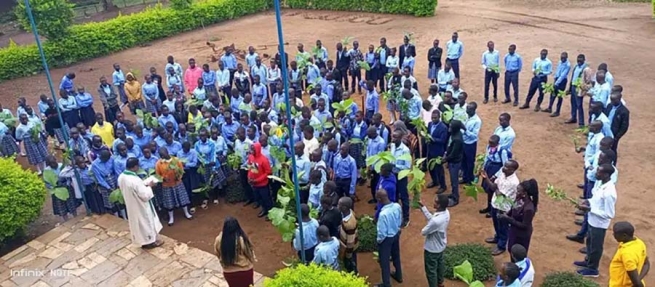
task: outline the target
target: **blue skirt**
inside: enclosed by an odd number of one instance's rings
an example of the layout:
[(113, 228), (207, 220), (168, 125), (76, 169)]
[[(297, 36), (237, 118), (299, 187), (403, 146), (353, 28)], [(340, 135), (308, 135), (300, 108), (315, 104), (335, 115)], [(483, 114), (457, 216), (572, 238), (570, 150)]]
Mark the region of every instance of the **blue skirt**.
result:
[(226, 181), (226, 176), (223, 167), (213, 168), (206, 167), (205, 172), (203, 176), (203, 181), (206, 185), (207, 184), (213, 188), (221, 188), (225, 185)]
[(183, 175), (182, 180), (184, 186), (189, 197), (190, 198), (193, 190), (198, 188), (201, 186), (201, 182), (202, 178), (201, 177), (198, 173), (197, 171), (197, 167), (193, 167), (195, 168), (186, 168)]
[(185, 187), (181, 181), (180, 183), (173, 187), (162, 187), (162, 207), (168, 210), (172, 210), (176, 208), (190, 205), (190, 200)]
[(2, 148), (1, 152), (3, 156), (11, 156), (18, 153), (19, 149), (14, 138), (8, 135), (4, 135), (0, 141), (1, 142), (0, 147)]
[(68, 214), (75, 215), (78, 213), (76, 211), (80, 204), (79, 200), (75, 198), (75, 195), (72, 188), (68, 187), (69, 194), (69, 198), (65, 201), (58, 199), (55, 195), (51, 195), (52, 201), (53, 211), (54, 215), (63, 216)]
[(84, 191), (85, 199), (91, 212), (95, 214), (103, 214), (107, 212), (105, 210), (102, 196), (97, 189), (95, 184), (91, 184), (84, 187)]
[(147, 96), (145, 100), (146, 112), (148, 112), (156, 115), (161, 105), (161, 103), (159, 99), (158, 98), (156, 103), (152, 103)]
[(81, 121), (85, 124), (86, 127), (92, 127), (95, 123), (95, 112), (92, 106), (87, 106), (89, 107), (83, 107), (79, 109)]
[(45, 162), (45, 158), (46, 158), (48, 154), (46, 145), (45, 141), (42, 137), (36, 142), (30, 137), (23, 139), (23, 143), (25, 147), (25, 151), (27, 155), (28, 161), (31, 165), (36, 165)]
[(351, 144), (350, 147), (349, 154), (354, 158), (357, 165), (357, 168), (361, 168), (366, 166), (365, 162), (365, 158), (362, 154), (362, 145), (361, 143), (357, 143), (355, 144)]
[(429, 67), (428, 72), (428, 79), (435, 80), (437, 79), (437, 75), (440, 69), (440, 66), (438, 66), (435, 64), (433, 64), (433, 65)]
[(81, 122), (80, 121), (79, 112), (78, 110), (71, 110), (73, 111), (62, 112), (62, 117), (64, 121), (68, 126), (69, 128), (76, 127), (77, 123)]

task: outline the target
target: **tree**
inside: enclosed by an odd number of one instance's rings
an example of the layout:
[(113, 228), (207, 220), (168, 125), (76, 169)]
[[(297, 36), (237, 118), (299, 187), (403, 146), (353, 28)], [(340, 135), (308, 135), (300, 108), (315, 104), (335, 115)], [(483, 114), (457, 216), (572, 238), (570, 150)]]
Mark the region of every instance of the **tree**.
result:
[[(55, 40), (63, 38), (68, 33), (68, 28), (72, 25), (75, 14), (73, 9), (74, 5), (67, 0), (30, 0), (30, 4), (38, 32), (50, 40)], [(25, 4), (22, 0), (18, 0), (18, 5), (15, 7), (14, 12), (21, 26), (27, 31), (31, 31), (31, 27), (29, 17), (26, 10)]]

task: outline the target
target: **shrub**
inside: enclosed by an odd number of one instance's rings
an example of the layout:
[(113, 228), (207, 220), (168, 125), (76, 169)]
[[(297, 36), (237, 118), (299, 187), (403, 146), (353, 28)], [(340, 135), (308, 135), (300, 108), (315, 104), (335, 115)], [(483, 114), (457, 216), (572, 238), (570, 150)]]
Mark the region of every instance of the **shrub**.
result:
[(377, 249), (376, 236), (377, 238), (377, 229), (372, 217), (365, 215), (357, 217), (357, 232), (359, 244), (357, 252), (367, 252), (376, 251)]
[(597, 287), (600, 285), (595, 282), (585, 278), (573, 272), (554, 272), (546, 275), (543, 282), (540, 286), (543, 287)]
[[(38, 32), (42, 35), (51, 40), (60, 39), (66, 36), (69, 28), (72, 25), (75, 14), (73, 9), (74, 5), (67, 0), (30, 0), (30, 4)], [(31, 32), (31, 27), (24, 1), (18, 0), (14, 12), (18, 21), (24, 30)]]
[(0, 158), (0, 185), (0, 243), (23, 232), (26, 227), (38, 217), (45, 201), (46, 192), (44, 183), (35, 173), (28, 170), (24, 170), (13, 158)]
[[(91, 22), (84, 24), (70, 26), (67, 37), (53, 41), (45, 41), (44, 46), (45, 53), (50, 67), (56, 67), (68, 65), (80, 61), (106, 55), (158, 39), (166, 37), (215, 23), (266, 10), (273, 4), (270, 0), (250, 0), (246, 6), (242, 1), (230, 0), (207, 0), (191, 4), (188, 9), (178, 10), (157, 5), (141, 12), (125, 16), (121, 16), (102, 22)], [(36, 45), (18, 46), (14, 43), (10, 43), (9, 47), (0, 49), (0, 81), (35, 74), (43, 70)]]
[(360, 11), (378, 13), (401, 14), (405, 14), (417, 16), (430, 16), (434, 15), (434, 11), (437, 6), (437, 0), (362, 0), (358, 1), (342, 0), (326, 0), (318, 1), (296, 0), (286, 0), (286, 6), (290, 8), (305, 9), (331, 10), (350, 11)]
[(244, 189), (241, 183), (237, 172), (231, 172), (227, 177), (226, 181), (227, 185), (225, 188), (225, 198), (228, 203), (235, 203), (244, 202), (247, 200)]
[(264, 287), (287, 287), (291, 286), (314, 287), (367, 287), (366, 278), (358, 277), (350, 273), (336, 271), (331, 269), (314, 264), (306, 265), (300, 264), (293, 268), (285, 268), (276, 272), (275, 278), (266, 278), (264, 282)]
[(467, 260), (470, 262), (473, 268), (473, 280), (485, 281), (496, 277), (497, 274), (492, 255), (490, 249), (486, 246), (479, 244), (474, 244), (469, 243), (465, 244), (460, 244), (449, 246), (445, 249), (445, 264), (446, 268), (445, 272), (445, 276), (450, 279), (456, 279), (453, 268), (461, 264)]
[(191, 0), (170, 0), (170, 7), (177, 10), (183, 10), (188, 8), (191, 6), (192, 2)]

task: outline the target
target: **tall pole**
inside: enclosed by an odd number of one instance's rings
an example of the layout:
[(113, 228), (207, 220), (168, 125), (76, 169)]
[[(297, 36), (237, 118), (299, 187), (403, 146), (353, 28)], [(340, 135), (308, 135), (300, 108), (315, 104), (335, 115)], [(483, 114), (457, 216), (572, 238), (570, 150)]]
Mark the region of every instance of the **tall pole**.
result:
[[(48, 83), (49, 88), (55, 105), (60, 123), (63, 129), (66, 125), (63, 119), (56, 94), (54, 88), (53, 83), (47, 62), (43, 48), (41, 43), (32, 11), (29, 0), (24, 0), (26, 11), (29, 19), (32, 32), (35, 38), (35, 41), (37, 46)], [(78, 171), (74, 168), (74, 172), (78, 187), (80, 190), (87, 215), (91, 214), (88, 204), (85, 197), (84, 190)], [(69, 138), (68, 131), (64, 128), (63, 133), (66, 148), (69, 152), (72, 150), (69, 144)], [(70, 158), (71, 161), (74, 165), (74, 158)]]
[[(279, 46), (279, 50), (281, 61), (281, 70), (283, 82), (285, 99), (287, 124), (287, 129), (289, 133), (290, 146), (293, 150), (295, 144), (292, 134), (293, 130), (291, 124), (291, 108), (292, 106), (290, 100), (289, 89), (289, 85), (285, 75), (288, 75), (286, 63), (287, 63), (286, 54), (284, 48), (284, 44), (282, 24), (281, 17), (280, 0), (274, 0), (276, 19)], [(296, 165), (295, 155), (291, 156), (292, 166), (292, 179), (294, 183), (294, 189), (297, 217), (297, 221), (299, 228), (299, 240), (301, 248), (300, 254), (302, 262), (306, 262), (305, 253), (305, 249), (303, 244), (304, 240), (302, 216), (301, 212), (300, 203), (298, 176)]]

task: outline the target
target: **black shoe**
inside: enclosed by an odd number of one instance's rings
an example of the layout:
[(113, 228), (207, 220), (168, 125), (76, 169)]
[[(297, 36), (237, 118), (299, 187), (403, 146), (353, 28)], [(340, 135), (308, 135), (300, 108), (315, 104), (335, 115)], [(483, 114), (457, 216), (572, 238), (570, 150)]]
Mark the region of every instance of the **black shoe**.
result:
[(577, 184), (577, 187), (580, 189), (584, 189), (584, 184)]
[(485, 208), (478, 211), (480, 212), (478, 213), (482, 214), (486, 214), (490, 212), (489, 208)]
[(519, 102), (518, 101), (514, 101), (513, 106), (515, 107), (519, 105)]
[(534, 108), (534, 112), (539, 112), (541, 109), (539, 105), (538, 105)]
[(561, 115), (557, 112), (550, 114), (550, 117), (558, 117)]
[(552, 109), (550, 108), (546, 108), (548, 109), (541, 110), (542, 112), (547, 113), (552, 113)]
[(254, 203), (254, 201), (250, 200), (249, 200), (245, 202), (243, 206), (244, 206), (244, 207)]
[(575, 213), (575, 215), (580, 216), (584, 216), (585, 212), (581, 210), (576, 210)]
[(433, 188), (437, 186), (434, 182), (431, 183), (426, 186), (426, 188), (431, 189), (429, 188)]
[(528, 109), (529, 107), (529, 106), (527, 103), (519, 107), (519, 109)]
[(576, 234), (572, 235), (567, 235), (566, 238), (567, 239), (571, 241), (577, 242), (582, 244), (583, 242), (584, 244), (584, 238), (579, 236)]
[(457, 206), (459, 202), (451, 198), (449, 200), (448, 207), (452, 207)]
[(446, 188), (441, 188), (441, 187), (437, 190), (436, 194), (443, 194), (446, 190)]
[(390, 277), (399, 283), (402, 283), (403, 281), (402, 277), (399, 276), (398, 277), (396, 272), (394, 272), (390, 274)]
[(269, 215), (268, 214), (268, 212), (262, 211), (257, 215), (259, 218)]
[(564, 122), (566, 124), (573, 124), (578, 122), (574, 119), (570, 119)]
[(578, 250), (578, 251), (583, 254), (587, 254), (587, 248), (585, 247), (583, 247)]
[(579, 226), (582, 226), (584, 222), (584, 220), (582, 219), (577, 219), (574, 221), (574, 225), (575, 224)]
[(372, 199), (368, 201), (368, 204), (375, 204), (378, 202), (374, 199)]
[(253, 209), (257, 209), (261, 206), (260, 205), (259, 203), (255, 203), (255, 206), (254, 204)]
[(485, 218), (491, 218), (492, 217), (490, 213), (486, 213), (488, 214), (485, 214)]
[(506, 99), (502, 101), (502, 105), (503, 104), (511, 103), (511, 100), (510, 99)]
[(488, 103), (488, 99), (484, 99), (483, 102), (483, 104), (487, 104)]
[(489, 238), (485, 239), (485, 242), (489, 244), (497, 244), (498, 242), (498, 240), (497, 239), (492, 237), (493, 238)]

